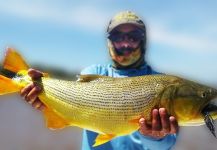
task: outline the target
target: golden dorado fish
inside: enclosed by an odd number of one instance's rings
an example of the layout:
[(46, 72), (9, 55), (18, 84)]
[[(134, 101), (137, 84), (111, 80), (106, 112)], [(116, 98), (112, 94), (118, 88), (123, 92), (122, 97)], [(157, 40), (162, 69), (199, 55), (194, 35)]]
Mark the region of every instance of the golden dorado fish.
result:
[(54, 79), (45, 75), (39, 80), (32, 80), (27, 74), (28, 66), (20, 55), (15, 50), (8, 48), (6, 54), (3, 64), (4, 68), (17, 74), (12, 78), (8, 78), (0, 74), (0, 95), (16, 92), (18, 92), (29, 83), (34, 82), (42, 87), (43, 89), (39, 97), (46, 107), (43, 112), (46, 120), (46, 124), (48, 128), (55, 129), (63, 128), (67, 126), (75, 126), (99, 133), (95, 141), (94, 147), (100, 145), (116, 137), (126, 135), (138, 130), (139, 126), (138, 120), (143, 117), (150, 121), (151, 119), (151, 112), (153, 108), (158, 108), (162, 107), (166, 108), (169, 114), (175, 116), (181, 126), (199, 125), (204, 124), (204, 117), (210, 130), (213, 127), (212, 120), (217, 118), (217, 108), (212, 102), (213, 99), (217, 97), (217, 90), (188, 80), (179, 77), (167, 75), (150, 75), (134, 77), (120, 78), (114, 78), (105, 76), (93, 75), (81, 75), (77, 81), (69, 81)]

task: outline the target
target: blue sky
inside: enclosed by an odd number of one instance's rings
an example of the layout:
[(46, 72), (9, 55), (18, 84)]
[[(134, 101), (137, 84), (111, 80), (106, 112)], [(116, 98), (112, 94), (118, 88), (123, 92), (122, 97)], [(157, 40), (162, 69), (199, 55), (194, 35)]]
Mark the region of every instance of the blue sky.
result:
[(6, 1), (0, 0), (0, 59), (4, 54), (4, 49), (8, 46), (12, 46), (18, 49), (30, 64), (34, 63), (61, 68), (71, 71), (76, 70), (78, 71), (92, 64), (100, 63), (105, 64), (110, 61), (107, 49), (105, 31), (110, 18), (120, 11), (125, 10), (131, 10), (137, 13), (143, 19), (147, 26), (148, 32), (148, 49), (146, 57), (149, 64), (159, 71), (184, 77), (205, 83), (217, 85), (217, 18), (217, 1), (211, 0), (204, 1), (200, 0), (183, 0), (181, 1), (167, 0), (162, 1), (158, 0), (95, 0), (86, 1), (82, 0), (77, 1), (67, 0), (41, 0), (33, 1), (25, 0), (8, 0)]

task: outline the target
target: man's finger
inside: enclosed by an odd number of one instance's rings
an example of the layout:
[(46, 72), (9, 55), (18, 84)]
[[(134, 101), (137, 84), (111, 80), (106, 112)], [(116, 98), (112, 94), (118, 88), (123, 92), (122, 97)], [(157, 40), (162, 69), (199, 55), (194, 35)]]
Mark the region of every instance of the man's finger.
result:
[(151, 128), (147, 123), (145, 119), (143, 118), (142, 117), (139, 121), (140, 128), (139, 131), (143, 134), (148, 134), (146, 133), (150, 132)]
[(165, 108), (160, 108), (159, 111), (161, 121), (162, 129), (165, 133), (169, 133), (170, 131), (170, 124), (169, 117)]
[(33, 79), (37, 79), (43, 76), (43, 73), (37, 70), (33, 69), (29, 69), (28, 71), (28, 75)]
[(32, 104), (33, 107), (37, 109), (41, 107), (41, 105), (43, 105), (41, 101), (37, 98), (36, 98), (34, 102)]
[(41, 91), (41, 88), (39, 86), (35, 86), (28, 94), (26, 97), (27, 100), (35, 100), (38, 96)]
[(34, 85), (35, 84), (31, 83), (29, 84), (20, 91), (20, 95), (23, 97), (24, 97), (31, 91), (34, 86)]
[(155, 131), (160, 131), (161, 129), (161, 122), (159, 113), (158, 109), (154, 109), (152, 112), (152, 130)]
[(41, 111), (43, 111), (44, 110), (46, 106), (42, 103), (40, 107), (38, 108), (37, 109)]
[(169, 117), (171, 130), (170, 131), (171, 134), (174, 134), (178, 132), (178, 127), (179, 129), (178, 124), (178, 123), (176, 119), (174, 118), (176, 117), (171, 116)]

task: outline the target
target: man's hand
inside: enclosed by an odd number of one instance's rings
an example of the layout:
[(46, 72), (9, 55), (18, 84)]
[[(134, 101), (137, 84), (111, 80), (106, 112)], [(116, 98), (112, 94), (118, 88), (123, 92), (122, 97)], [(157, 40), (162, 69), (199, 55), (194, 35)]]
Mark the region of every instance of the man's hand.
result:
[(169, 116), (165, 108), (160, 108), (159, 110), (157, 109), (153, 109), (152, 114), (152, 120), (151, 125), (147, 124), (145, 118), (141, 118), (139, 121), (139, 123), (140, 127), (139, 132), (145, 136), (148, 136), (159, 139), (159, 138), (163, 138), (165, 136), (169, 134), (174, 134), (178, 132), (178, 125), (177, 121), (174, 116)]
[[(35, 108), (39, 110), (42, 110), (46, 107), (45, 106), (40, 100), (38, 97), (38, 96), (40, 93), (42, 89), (41, 87), (32, 82), (33, 83), (31, 83), (25, 87), (20, 91), (20, 94), (25, 100), (26, 101), (30, 104)], [(43, 75), (43, 73), (37, 70), (33, 69), (29, 69), (28, 72), (28, 74), (32, 79), (37, 80), (35, 79), (40, 79)]]

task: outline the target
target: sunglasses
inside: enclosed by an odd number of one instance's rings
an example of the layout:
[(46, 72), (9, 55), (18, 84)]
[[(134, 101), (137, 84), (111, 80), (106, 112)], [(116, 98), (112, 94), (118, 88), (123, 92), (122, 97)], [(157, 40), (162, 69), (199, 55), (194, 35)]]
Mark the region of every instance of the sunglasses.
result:
[(133, 42), (137, 42), (142, 40), (143, 38), (144, 40), (145, 35), (143, 31), (139, 30), (135, 30), (135, 31), (128, 32), (126, 33), (118, 31), (114, 31), (111, 33), (110, 34), (108, 37), (108, 39), (109, 39), (113, 42), (119, 42), (124, 41), (126, 37), (127, 37), (129, 41)]

